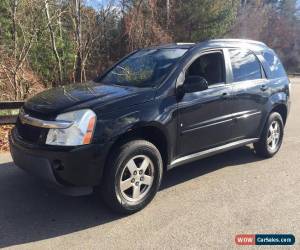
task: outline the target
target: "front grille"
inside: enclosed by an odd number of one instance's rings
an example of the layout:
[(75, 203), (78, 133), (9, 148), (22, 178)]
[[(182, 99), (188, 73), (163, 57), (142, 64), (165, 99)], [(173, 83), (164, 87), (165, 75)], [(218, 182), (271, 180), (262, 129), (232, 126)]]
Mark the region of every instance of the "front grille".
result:
[(49, 129), (37, 127), (25, 124), (22, 124), (20, 120), (18, 118), (17, 120), (16, 127), (19, 135), (23, 140), (29, 142), (37, 144), (44, 144), (46, 140), (46, 137)]

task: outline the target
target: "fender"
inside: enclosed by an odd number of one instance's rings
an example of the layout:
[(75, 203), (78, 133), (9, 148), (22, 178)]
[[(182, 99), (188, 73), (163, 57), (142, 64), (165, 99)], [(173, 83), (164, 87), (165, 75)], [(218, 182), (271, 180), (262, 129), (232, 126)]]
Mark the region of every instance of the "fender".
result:
[[(153, 135), (150, 135), (152, 130), (159, 133), (160, 136), (164, 136), (163, 140), (167, 151), (167, 162), (171, 158), (171, 154), (172, 150), (171, 145), (171, 135), (169, 130), (170, 126), (166, 126), (164, 119), (160, 119), (160, 116), (158, 110), (158, 101), (151, 101), (134, 106), (107, 114), (103, 114), (99, 122), (101, 124), (98, 126), (97, 134), (96, 138), (101, 138), (101, 141), (97, 141), (97, 143), (107, 143), (112, 147), (119, 141), (125, 137), (128, 138), (129, 134), (133, 136), (141, 136), (145, 131), (148, 135), (146, 136), (155, 137), (154, 140), (158, 140), (162, 139), (154, 133)], [(177, 125), (176, 123), (177, 119), (173, 119), (171, 123)], [(103, 136), (99, 136), (100, 133)], [(172, 134), (172, 128), (171, 131)]]
[(278, 92), (271, 95), (268, 99), (268, 101), (265, 107), (266, 107), (265, 112), (264, 110), (265, 115), (263, 117), (262, 125), (260, 129), (260, 135), (262, 131), (270, 114), (273, 110), (277, 109), (277, 107), (284, 106), (288, 112), (289, 108), (288, 105), (289, 97), (288, 93), (285, 91), (281, 91), (283, 92)]

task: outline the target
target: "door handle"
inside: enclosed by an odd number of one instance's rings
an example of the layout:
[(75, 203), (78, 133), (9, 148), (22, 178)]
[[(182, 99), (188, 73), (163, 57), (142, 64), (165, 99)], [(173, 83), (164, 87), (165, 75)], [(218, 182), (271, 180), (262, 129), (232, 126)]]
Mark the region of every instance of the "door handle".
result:
[(228, 92), (223, 92), (222, 95), (222, 97), (226, 99), (228, 96)]
[(267, 85), (263, 85), (259, 88), (263, 91), (265, 91), (269, 88), (268, 87)]

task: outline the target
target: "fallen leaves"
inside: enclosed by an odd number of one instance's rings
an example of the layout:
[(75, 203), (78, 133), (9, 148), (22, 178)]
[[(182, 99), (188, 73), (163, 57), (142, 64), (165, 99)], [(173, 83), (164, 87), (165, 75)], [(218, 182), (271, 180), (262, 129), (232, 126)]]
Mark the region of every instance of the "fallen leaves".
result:
[(2, 125), (4, 126), (0, 126), (0, 152), (4, 152), (9, 151), (9, 146), (8, 137), (9, 133), (11, 130), (13, 126), (11, 125)]

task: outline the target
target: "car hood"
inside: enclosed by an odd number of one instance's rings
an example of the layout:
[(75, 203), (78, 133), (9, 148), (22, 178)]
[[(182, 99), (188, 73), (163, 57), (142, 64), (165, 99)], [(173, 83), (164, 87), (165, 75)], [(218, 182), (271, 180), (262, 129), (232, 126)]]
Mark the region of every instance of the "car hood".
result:
[(40, 93), (31, 98), (24, 104), (24, 109), (42, 114), (52, 115), (75, 109), (84, 108), (92, 108), (103, 109), (107, 106), (109, 106), (109, 110), (116, 109), (142, 103), (154, 98), (154, 94), (155, 92), (153, 88), (143, 88), (114, 85), (107, 85), (91, 81), (84, 84), (75, 84), (53, 88)]

